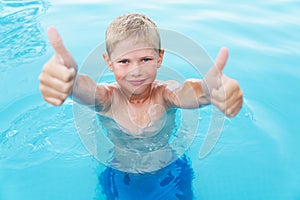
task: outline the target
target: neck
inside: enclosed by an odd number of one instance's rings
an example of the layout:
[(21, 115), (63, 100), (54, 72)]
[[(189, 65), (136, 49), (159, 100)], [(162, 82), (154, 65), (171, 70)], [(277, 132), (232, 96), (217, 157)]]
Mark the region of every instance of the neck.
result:
[(141, 94), (129, 94), (124, 91), (122, 91), (123, 94), (126, 98), (130, 104), (142, 104), (148, 100), (150, 99), (152, 90), (152, 86), (150, 84), (146, 91)]
[(144, 96), (136, 95), (131, 95), (131, 97), (129, 99), (129, 103), (134, 104), (142, 104), (148, 100), (149, 98), (150, 100), (150, 91), (149, 94), (143, 95)]

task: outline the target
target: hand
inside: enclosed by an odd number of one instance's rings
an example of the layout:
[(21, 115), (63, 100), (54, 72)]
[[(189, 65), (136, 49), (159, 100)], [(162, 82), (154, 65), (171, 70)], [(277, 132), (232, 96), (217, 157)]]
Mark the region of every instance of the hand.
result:
[(228, 50), (222, 47), (216, 59), (215, 64), (207, 73), (204, 78), (205, 82), (203, 85), (204, 90), (210, 98), (210, 102), (222, 111), (226, 116), (230, 117), (234, 117), (240, 110), (242, 106), (243, 102), (243, 93), (239, 86), (238, 82), (235, 80), (230, 78), (223, 74), (223, 70), (226, 64), (228, 57)]
[(77, 66), (76, 62), (68, 51), (64, 46), (62, 39), (58, 32), (53, 26), (48, 29), (48, 37), (52, 46), (55, 51), (55, 53), (51, 59), (44, 65), (41, 73), (39, 77), (40, 85), (40, 90), (45, 101), (53, 105), (57, 106), (62, 105), (65, 100), (72, 91), (77, 71)]

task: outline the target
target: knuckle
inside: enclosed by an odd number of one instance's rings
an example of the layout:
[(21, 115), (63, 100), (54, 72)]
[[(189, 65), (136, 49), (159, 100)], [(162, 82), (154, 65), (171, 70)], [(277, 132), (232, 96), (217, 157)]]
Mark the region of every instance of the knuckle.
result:
[(235, 115), (235, 111), (231, 109), (227, 109), (226, 114), (228, 117), (234, 117)]
[(42, 94), (42, 98), (46, 101), (48, 102), (47, 97), (46, 96)]
[(42, 72), (47, 72), (50, 67), (50, 63), (48, 62), (44, 64), (42, 70)]
[(240, 90), (240, 97), (243, 97), (244, 95), (242, 90)]
[(73, 80), (65, 84), (60, 88), (62, 88), (62, 92), (65, 93), (69, 94), (73, 87), (74, 81)]
[(68, 93), (70, 89), (70, 85), (68, 84), (64, 84), (61, 88), (63, 93)]
[(41, 84), (40, 84), (39, 89), (43, 94), (44, 88), (45, 87)]
[(77, 70), (74, 68), (70, 68), (70, 73), (72, 77), (72, 78), (76, 76)]
[(225, 113), (228, 115), (230, 115), (232, 112), (230, 108), (229, 108), (225, 110)]
[(62, 79), (63, 77), (63, 81), (67, 82), (72, 80), (73, 78), (73, 73), (70, 71), (66, 71), (66, 73), (64, 73)]
[(43, 82), (44, 78), (43, 73), (42, 73), (38, 76), (38, 80), (41, 82)]
[(56, 103), (56, 106), (61, 106), (62, 105), (64, 101), (60, 100), (59, 99)]
[(58, 106), (62, 105), (62, 101), (60, 100), (56, 100), (52, 102), (53, 105)]
[(68, 96), (68, 94), (66, 93), (62, 93), (59, 95), (59, 99), (62, 103)]
[(228, 117), (232, 118), (236, 115), (232, 113), (226, 116), (228, 116)]
[(55, 98), (54, 99), (51, 98), (46, 100), (49, 104), (50, 103), (55, 106), (59, 106), (63, 104), (63, 101), (61, 99)]
[(235, 88), (239, 88), (239, 85), (237, 80), (232, 79), (231, 82), (231, 83)]
[(53, 101), (52, 103), (51, 98), (43, 96), (43, 99), (47, 102), (53, 104)]
[(47, 90), (46, 89), (44, 85), (42, 84), (40, 84), (39, 89), (44, 97), (44, 95), (45, 95)]
[(38, 77), (38, 80), (41, 82), (39, 83), (43, 83), (47, 81), (47, 75), (43, 70)]

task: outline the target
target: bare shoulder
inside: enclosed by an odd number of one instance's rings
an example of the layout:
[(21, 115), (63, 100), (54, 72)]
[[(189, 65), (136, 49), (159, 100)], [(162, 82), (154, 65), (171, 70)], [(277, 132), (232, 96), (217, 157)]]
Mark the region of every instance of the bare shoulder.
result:
[(168, 95), (173, 93), (175, 92), (182, 87), (182, 86), (183, 85), (178, 82), (174, 80), (161, 81), (157, 80), (159, 81), (154, 82), (154, 84), (156, 88), (156, 90), (158, 90), (164, 97), (164, 95)]
[(97, 85), (105, 88), (106, 89), (114, 89), (118, 88), (118, 84), (115, 82), (111, 83), (101, 82), (102, 83), (98, 83)]
[(176, 102), (176, 92), (181, 86), (182, 85), (178, 82), (173, 80), (161, 81), (157, 80), (157, 81), (153, 83), (155, 90), (156, 95), (154, 95), (159, 97), (164, 104), (166, 108), (168, 108), (173, 107), (174, 103), (175, 100)]
[(119, 89), (119, 87), (117, 83), (108, 83), (102, 82), (97, 84), (96, 95), (97, 109), (98, 111), (107, 112), (110, 108), (112, 101), (112, 99), (114, 92), (115, 91)]
[(120, 89), (119, 85), (115, 82), (111, 83), (101, 82), (102, 83), (98, 83), (97, 86), (97, 90), (100, 91), (104, 91), (106, 98), (108, 98), (107, 101), (112, 96), (114, 91), (116, 91)]
[(160, 85), (165, 89), (163, 90), (169, 91), (173, 91), (181, 87), (181, 84), (178, 82), (174, 80), (169, 80), (165, 81), (159, 81), (159, 85)]

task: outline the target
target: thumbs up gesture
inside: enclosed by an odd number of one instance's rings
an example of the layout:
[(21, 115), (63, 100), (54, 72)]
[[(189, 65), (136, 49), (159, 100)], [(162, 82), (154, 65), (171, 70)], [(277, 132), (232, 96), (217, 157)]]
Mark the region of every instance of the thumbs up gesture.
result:
[(222, 47), (216, 59), (215, 64), (207, 73), (204, 78), (206, 84), (203, 84), (203, 88), (206, 94), (210, 99), (211, 103), (221, 110), (223, 113), (229, 117), (234, 117), (238, 113), (242, 106), (243, 102), (243, 93), (239, 86), (237, 81), (230, 78), (223, 74), (223, 70), (226, 64), (228, 57), (228, 50)]
[(52, 46), (55, 51), (55, 53), (51, 59), (44, 65), (41, 73), (39, 77), (40, 85), (40, 90), (45, 101), (53, 105), (58, 106), (62, 104), (71, 92), (73, 87), (77, 71), (77, 66), (76, 62), (68, 51), (65, 47), (63, 43), (62, 39), (58, 32), (53, 26), (48, 29), (48, 37)]

